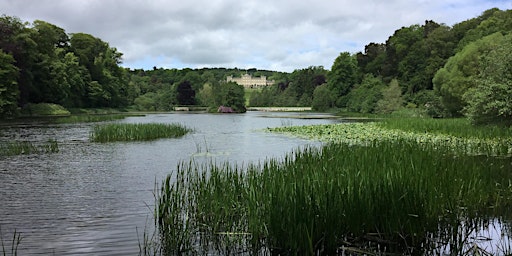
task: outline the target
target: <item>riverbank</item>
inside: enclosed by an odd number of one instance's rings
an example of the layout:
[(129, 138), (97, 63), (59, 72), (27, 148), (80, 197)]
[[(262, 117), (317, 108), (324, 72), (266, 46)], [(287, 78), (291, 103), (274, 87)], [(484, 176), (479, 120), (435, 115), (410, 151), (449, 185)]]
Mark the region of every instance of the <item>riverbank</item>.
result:
[(255, 111), (274, 112), (297, 112), (312, 111), (312, 108), (310, 107), (249, 107), (248, 106), (247, 111)]

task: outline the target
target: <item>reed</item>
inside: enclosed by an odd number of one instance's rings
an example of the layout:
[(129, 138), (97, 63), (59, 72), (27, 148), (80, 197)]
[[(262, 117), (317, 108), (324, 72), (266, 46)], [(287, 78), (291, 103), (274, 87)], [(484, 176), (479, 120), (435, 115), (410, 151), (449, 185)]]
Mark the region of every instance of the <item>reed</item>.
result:
[(372, 252), (419, 253), (432, 249), (434, 238), (453, 242), (461, 222), (470, 220), (477, 225), (480, 220), (503, 216), (511, 208), (512, 190), (510, 183), (512, 176), (510, 159), (494, 158), (455, 154), (449, 146), (435, 145), (418, 147), (417, 143), (405, 140), (375, 142), (365, 145), (353, 145), (346, 143), (331, 143), (320, 149), (306, 148), (297, 151), (280, 160), (269, 160), (259, 165), (252, 165), (245, 168), (223, 165), (197, 166), (192, 163), (179, 166), (178, 172), (166, 179), (158, 196), (157, 225), (165, 248), (179, 252), (202, 253), (212, 252), (235, 253), (246, 251), (285, 254), (338, 254), (342, 248)]
[(0, 143), (0, 156), (26, 155), (31, 154), (54, 153), (59, 153), (59, 146), (57, 140), (49, 139), (48, 141), (41, 143), (37, 143), (29, 141), (15, 141)]
[(98, 125), (94, 126), (91, 135), (91, 140), (95, 142), (131, 141), (144, 141), (155, 140), (161, 138), (174, 138), (183, 136), (191, 130), (179, 124), (146, 123), (112, 123), (108, 124)]
[(18, 255), (18, 248), (21, 242), (22, 238), (20, 233), (15, 230), (14, 231), (12, 240), (10, 244), (10, 250), (9, 248), (4, 242), (3, 234), (0, 227), (0, 244), (2, 249), (2, 253), (1, 255), (5, 256), (9, 255), (14, 256)]
[(81, 123), (100, 122), (111, 121), (120, 120), (133, 115), (123, 114), (109, 114), (107, 115), (73, 115), (65, 117), (61, 117), (54, 120), (56, 121), (54, 122), (62, 124), (67, 123)]

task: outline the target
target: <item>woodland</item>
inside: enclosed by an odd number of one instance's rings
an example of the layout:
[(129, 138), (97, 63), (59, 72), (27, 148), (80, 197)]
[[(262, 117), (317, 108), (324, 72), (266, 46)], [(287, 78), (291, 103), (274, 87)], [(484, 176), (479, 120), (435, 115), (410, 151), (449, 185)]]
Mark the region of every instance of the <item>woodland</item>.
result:
[[(203, 106), (215, 109), (222, 105), (231, 107), (239, 112), (245, 111), (245, 106), (310, 106), (317, 111), (334, 111), (384, 114), (400, 112), (414, 113), (438, 118), (466, 116), (475, 124), (492, 123), (510, 126), (512, 122), (512, 49), (512, 10), (502, 10), (495, 8), (484, 11), (480, 16), (450, 26), (430, 20), (398, 29), (383, 43), (371, 42), (364, 47), (364, 52), (351, 53), (341, 52), (330, 69), (320, 66), (297, 69), (290, 73), (266, 70), (229, 68), (173, 69), (155, 67), (151, 70), (133, 69), (122, 67), (122, 53), (99, 38), (83, 33), (69, 33), (54, 24), (39, 20), (29, 23), (12, 16), (0, 15), (0, 118), (10, 118), (32, 114), (32, 110), (38, 106), (49, 104), (61, 107), (72, 112), (78, 109), (109, 108), (132, 111), (170, 111), (176, 106)], [(239, 76), (243, 74), (263, 76), (276, 81), (274, 85), (259, 89), (245, 89), (235, 83), (225, 83), (227, 75)]]

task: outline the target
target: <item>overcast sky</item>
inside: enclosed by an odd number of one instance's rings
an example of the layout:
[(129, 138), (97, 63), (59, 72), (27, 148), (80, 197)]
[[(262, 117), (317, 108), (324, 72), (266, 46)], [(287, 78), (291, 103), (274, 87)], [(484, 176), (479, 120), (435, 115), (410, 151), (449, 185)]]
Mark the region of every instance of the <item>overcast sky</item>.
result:
[(497, 7), (503, 10), (512, 9), (512, 0), (258, 0), (65, 0), (0, 0), (0, 13), (18, 17), (24, 21), (43, 20), (65, 29), (67, 33), (84, 32), (100, 38), (123, 53), (123, 67), (150, 69), (154, 66), (168, 68), (200, 67), (255, 68), (290, 72), (296, 69), (322, 65), (329, 70), (335, 58), (343, 51), (354, 53), (364, 50), (364, 46), (370, 42), (383, 43), (397, 29), (430, 20), (450, 25), (475, 17), (490, 8)]

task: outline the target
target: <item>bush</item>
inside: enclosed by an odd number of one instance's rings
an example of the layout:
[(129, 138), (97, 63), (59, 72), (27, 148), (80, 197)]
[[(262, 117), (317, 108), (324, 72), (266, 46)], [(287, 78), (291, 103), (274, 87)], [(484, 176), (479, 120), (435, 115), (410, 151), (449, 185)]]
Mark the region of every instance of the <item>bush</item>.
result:
[(52, 103), (42, 103), (34, 104), (30, 103), (32, 104), (28, 104), (22, 109), (22, 113), (23, 115), (34, 116), (66, 116), (72, 114), (67, 109), (60, 105)]

